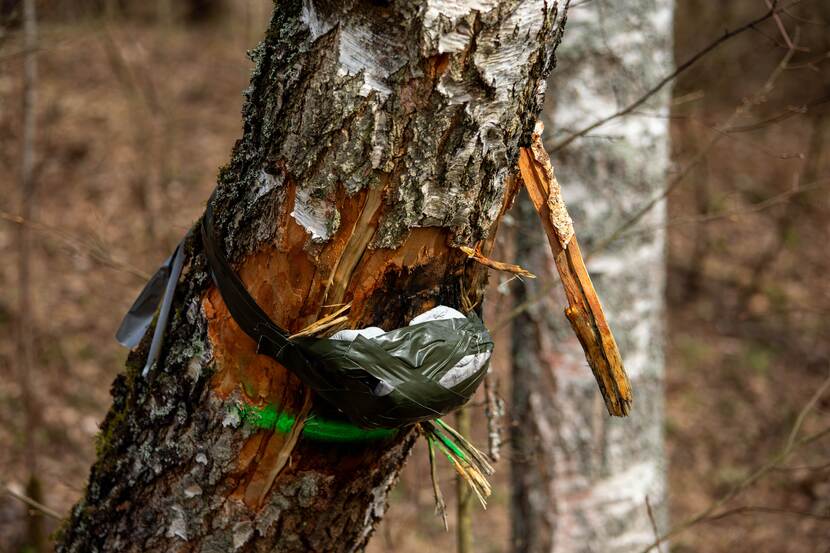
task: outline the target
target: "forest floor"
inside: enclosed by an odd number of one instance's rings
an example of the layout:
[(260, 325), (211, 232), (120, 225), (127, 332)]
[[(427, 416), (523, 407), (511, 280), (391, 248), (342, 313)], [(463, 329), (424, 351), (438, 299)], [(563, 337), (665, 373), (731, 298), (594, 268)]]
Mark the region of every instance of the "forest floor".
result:
[[(113, 331), (141, 286), (200, 213), (239, 132), (242, 95), (251, 65), (241, 53), (253, 46), (257, 33), (228, 25), (188, 29), (119, 24), (108, 28), (91, 23), (43, 27), (38, 92), (38, 154), (32, 285), (35, 291), (36, 369), (32, 375), (38, 408), (37, 470), (45, 490), (44, 503), (63, 514), (80, 498), (94, 456), (96, 431), (110, 403), (109, 387), (127, 355), (113, 340)], [(680, 523), (741, 483), (781, 449), (800, 412), (830, 372), (830, 284), (826, 281), (829, 204), (826, 189), (740, 216), (708, 217), (715, 213), (744, 209), (790, 188), (792, 174), (801, 174), (803, 159), (770, 161), (738, 140), (714, 151), (705, 168), (709, 189), (680, 192), (669, 200), (672, 221), (693, 220), (670, 228), (669, 257), (666, 432), (673, 522)], [(672, 540), (672, 552), (810, 553), (830, 550), (830, 438), (802, 448), (782, 466), (768, 472), (729, 505), (746, 509), (693, 527)], [(17, 302), (15, 223), (0, 221), (0, 428), (0, 481), (19, 487), (32, 460), (24, 457), (22, 446), (27, 427), (21, 414), (20, 391), (15, 374), (14, 330)], [(445, 532), (433, 512), (426, 451), (418, 446), (407, 466), (369, 551), (453, 550), (454, 534)], [(21, 67), (20, 45), (13, 37), (0, 47), (0, 218), (17, 213), (20, 129)], [(481, 553), (508, 551), (509, 464), (507, 458), (499, 466), (489, 510), (474, 515), (475, 538)], [(20, 536), (23, 507), (5, 494), (0, 497), (0, 551), (12, 551)], [(675, 164), (681, 165), (702, 139), (679, 122), (674, 129)], [(718, 90), (714, 77), (705, 113), (716, 120), (743, 93)], [(802, 120), (785, 129), (788, 151), (810, 150), (810, 125)], [(830, 404), (826, 398), (814, 406), (803, 431), (812, 432), (830, 420)], [(506, 396), (508, 371), (504, 357), (494, 363)], [(453, 478), (448, 466), (441, 471), (445, 494), (452, 495)], [(757, 146), (772, 132), (751, 137)]]

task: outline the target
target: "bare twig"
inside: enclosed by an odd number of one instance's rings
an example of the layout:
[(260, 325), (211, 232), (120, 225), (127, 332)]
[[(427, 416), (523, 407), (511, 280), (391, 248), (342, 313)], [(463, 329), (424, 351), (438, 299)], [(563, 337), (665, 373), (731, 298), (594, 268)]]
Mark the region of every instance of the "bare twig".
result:
[(536, 275), (517, 265), (493, 260), (485, 256), (480, 250), (471, 248), (467, 246), (459, 246), (457, 247), (471, 259), (487, 267), (497, 270), (512, 273), (521, 277), (532, 278), (536, 279)]
[(685, 62), (681, 64), (673, 71), (664, 77), (643, 95), (632, 103), (616, 112), (601, 119), (572, 134), (554, 145), (551, 149), (552, 154), (566, 147), (574, 141), (611, 121), (629, 114), (645, 103), (665, 86), (691, 67), (712, 51), (729, 40), (769, 19), (784, 9), (798, 3), (798, 1), (792, 3), (785, 7), (778, 7), (777, 0), (773, 0), (773, 6), (765, 14), (731, 31), (728, 31), (695, 54)]
[(776, 67), (760, 89), (749, 99), (740, 104), (725, 122), (677, 175), (674, 176), (663, 190), (639, 209), (608, 236), (597, 243), (592, 250), (592, 255), (605, 249), (617, 240), (630, 228), (637, 223), (657, 205), (672, 193), (684, 180), (690, 173), (693, 168), (699, 164), (720, 141), (727, 134), (722, 130), (731, 128), (737, 119), (741, 116), (751, 107), (763, 101), (774, 87), (777, 80), (785, 69), (796, 50), (790, 49)]
[(58, 521), (62, 521), (64, 517), (61, 514), (38, 501), (16, 491), (11, 486), (6, 485), (4, 490), (6, 494), (20, 501), (43, 514)]
[(772, 0), (765, 0), (767, 7), (773, 12), (773, 18), (780, 33), (783, 38), (786, 45), (789, 50), (795, 50), (796, 47), (791, 38), (778, 12), (775, 12), (774, 6)]
[(821, 520), (830, 520), (830, 516), (813, 513), (805, 511), (801, 511), (783, 508), (759, 506), (742, 506), (722, 511), (700, 522), (715, 522), (734, 515), (760, 513), (763, 514), (785, 514)]
[(757, 130), (765, 127), (785, 120), (798, 115), (803, 115), (807, 113), (809, 109), (822, 105), (826, 103), (830, 102), (830, 96), (825, 96), (801, 106), (789, 106), (785, 111), (754, 123), (723, 129), (724, 133), (740, 133)]
[[(689, 120), (712, 130), (718, 130), (729, 134), (746, 132), (760, 129), (795, 116), (808, 114), (811, 109), (830, 102), (830, 96), (823, 95), (815, 99), (798, 105), (788, 105), (783, 111), (757, 122), (725, 128), (709, 123), (700, 117), (695, 117), (687, 114), (661, 113), (640, 110), (632, 112), (631, 115), (660, 119), (675, 120)], [(678, 98), (672, 102), (673, 107), (701, 99), (703, 96), (700, 90)], [(799, 64), (788, 63), (784, 69), (788, 70), (799, 68), (815, 63), (816, 60)], [(817, 58), (830, 60), (830, 51)]]
[(784, 14), (795, 21), (809, 25), (821, 26), (822, 27), (828, 27), (828, 22), (823, 20), (810, 19), (803, 17), (797, 15), (791, 12), (789, 7), (785, 7), (780, 11)]
[(620, 235), (621, 239), (665, 229), (669, 227), (673, 227), (691, 224), (704, 224), (759, 213), (776, 206), (784, 204), (793, 198), (825, 187), (830, 183), (830, 176), (780, 193), (750, 205), (745, 208), (726, 211), (699, 216), (673, 219), (662, 225), (634, 229)]
[(635, 111), (630, 115), (657, 119), (689, 121), (712, 131), (728, 134), (739, 145), (744, 145), (767, 156), (781, 160), (804, 159), (805, 155), (801, 152), (776, 152), (741, 135), (747, 132), (765, 128), (797, 116), (804, 116), (810, 113), (810, 108), (815, 107), (830, 101), (830, 97), (797, 106), (788, 106), (785, 111), (758, 122), (725, 129), (713, 124), (709, 123), (700, 117), (684, 114), (667, 114), (644, 111)]
[(648, 517), (651, 524), (654, 535), (656, 539), (655, 543), (658, 553), (663, 553), (661, 545), (661, 540), (659, 536), (659, 532), (649, 497), (646, 495), (645, 499)]
[(820, 464), (816, 465), (798, 465), (778, 467), (775, 468), (776, 471), (786, 472), (795, 471), (806, 471), (810, 472), (821, 471), (825, 470), (830, 469), (830, 462)]
[(509, 313), (495, 322), (492, 327), (494, 333), (499, 331), (511, 322), (517, 317), (531, 308), (544, 299), (555, 287), (554, 282), (547, 282), (542, 287), (540, 291), (536, 294), (520, 304), (515, 306)]
[(743, 491), (788, 460), (796, 450), (830, 434), (830, 427), (823, 429), (799, 439), (800, 434), (807, 416), (814, 410), (817, 403), (830, 388), (830, 375), (803, 407), (796, 418), (785, 443), (781, 450), (775, 455), (702, 511), (682, 522), (658, 537), (655, 541), (644, 549), (641, 553), (648, 553), (658, 545), (702, 522), (719, 519), (741, 511), (747, 508), (739, 508), (722, 511), (723, 507)]
[(92, 259), (108, 267), (128, 273), (143, 281), (149, 280), (149, 274), (125, 262), (118, 260), (110, 253), (101, 247), (74, 236), (56, 227), (49, 226), (26, 217), (6, 212), (0, 210), (0, 218), (7, 221), (54, 237), (77, 251), (83, 252)]
[(45, 54), (57, 51), (63, 48), (74, 45), (100, 33), (100, 30), (96, 29), (82, 33), (72, 32), (71, 36), (67, 38), (64, 33), (56, 30), (38, 29), (38, 36), (43, 39), (39, 41), (38, 45), (34, 47), (22, 46), (14, 50), (6, 49), (0, 53), (0, 64), (17, 61), (19, 58), (23, 58), (30, 53), (34, 53)]
[(795, 63), (789, 64), (787, 69), (790, 70), (807, 68), (817, 72), (821, 70), (817, 66), (824, 62), (830, 61), (830, 50), (810, 59)]

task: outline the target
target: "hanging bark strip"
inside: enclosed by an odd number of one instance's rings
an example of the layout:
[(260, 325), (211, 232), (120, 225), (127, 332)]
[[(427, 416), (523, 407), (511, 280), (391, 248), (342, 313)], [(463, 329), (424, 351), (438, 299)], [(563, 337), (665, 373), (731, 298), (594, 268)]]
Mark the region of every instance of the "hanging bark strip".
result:
[(538, 133), (534, 133), (532, 147), (521, 147), (519, 163), (520, 174), (534, 206), (541, 218), (569, 304), (565, 310), (565, 314), (580, 342), (596, 379), (610, 416), (627, 416), (630, 412), (632, 397), (630, 386), (615, 339), (607, 322), (600, 302), (587, 271), (571, 222), (562, 199), (559, 185), (555, 178), (549, 156), (545, 151)]

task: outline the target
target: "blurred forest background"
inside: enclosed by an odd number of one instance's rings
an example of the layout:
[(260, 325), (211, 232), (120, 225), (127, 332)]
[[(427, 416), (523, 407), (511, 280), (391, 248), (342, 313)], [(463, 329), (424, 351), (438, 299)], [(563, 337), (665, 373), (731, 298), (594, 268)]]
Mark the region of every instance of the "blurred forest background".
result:
[[(46, 506), (63, 514), (79, 499), (95, 454), (95, 434), (110, 402), (109, 386), (127, 355), (114, 341), (113, 332), (141, 286), (200, 213), (240, 130), (240, 108), (251, 65), (244, 53), (256, 44), (272, 10), (269, 0), (205, 0), (141, 2), (126, 0), (42, 0), (38, 6), (39, 30), (35, 150), (30, 214), (21, 214), (24, 44), (19, 0), (1, 0), (0, 41), (0, 486), (22, 495), (29, 468), (36, 465)], [(668, 235), (666, 434), (672, 523), (680, 524), (738, 488), (741, 498), (725, 516), (705, 520), (672, 538), (671, 551), (830, 552), (830, 437), (822, 434), (783, 460), (776, 458), (800, 418), (813, 433), (830, 426), (830, 393), (811, 401), (830, 371), (830, 7), (828, 0), (803, 0), (718, 46), (673, 81)], [(392, 496), (392, 507), (370, 546), (370, 551), (452, 550), (455, 537), (434, 517), (426, 454), (416, 450)], [(767, 11), (766, 0), (677, 0), (675, 10), (675, 60), (678, 66), (729, 30), (738, 28)], [(509, 453), (498, 467), (495, 494), (487, 511), (474, 513), (473, 527), (479, 552), (509, 550)], [(0, 493), (0, 551), (18, 551), (25, 532), (25, 505), (9, 493)], [(24, 409), (15, 333), (23, 315), (30, 330), (32, 367), (29, 377), (34, 409)], [(32, 304), (21, 308), (18, 275), (20, 225), (27, 226)], [(509, 332), (501, 332), (495, 366), (504, 396), (509, 386)], [(487, 310), (505, 312), (510, 300), (494, 285)], [(572, 1), (572, 10), (589, 9), (596, 0)], [(446, 492), (453, 486), (450, 469), (443, 466)], [(777, 66), (780, 70), (773, 87), (763, 87)], [(502, 251), (510, 251), (510, 232), (504, 232)], [(476, 438), (485, 442), (487, 429), (476, 427)], [(636, 110), (627, 117), (650, 117)]]

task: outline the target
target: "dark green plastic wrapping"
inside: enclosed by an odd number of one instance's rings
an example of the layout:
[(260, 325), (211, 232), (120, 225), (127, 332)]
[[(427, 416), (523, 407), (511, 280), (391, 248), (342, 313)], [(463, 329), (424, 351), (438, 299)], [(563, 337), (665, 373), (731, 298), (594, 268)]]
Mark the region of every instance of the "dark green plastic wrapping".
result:
[[(325, 388), (312, 386), (319, 395), (343, 411), (353, 423), (365, 427), (395, 427), (439, 417), (465, 404), (473, 394), (486, 373), (493, 341), (475, 314), (467, 318), (431, 321), (397, 329), (371, 339), (359, 336), (353, 341), (325, 339), (297, 339), (295, 344), (309, 362), (305, 368), (288, 367), (303, 378), (299, 371), (317, 375), (315, 379), (326, 381)], [(488, 354), (488, 362), (449, 387), (439, 382), (462, 358), (478, 354)]]

